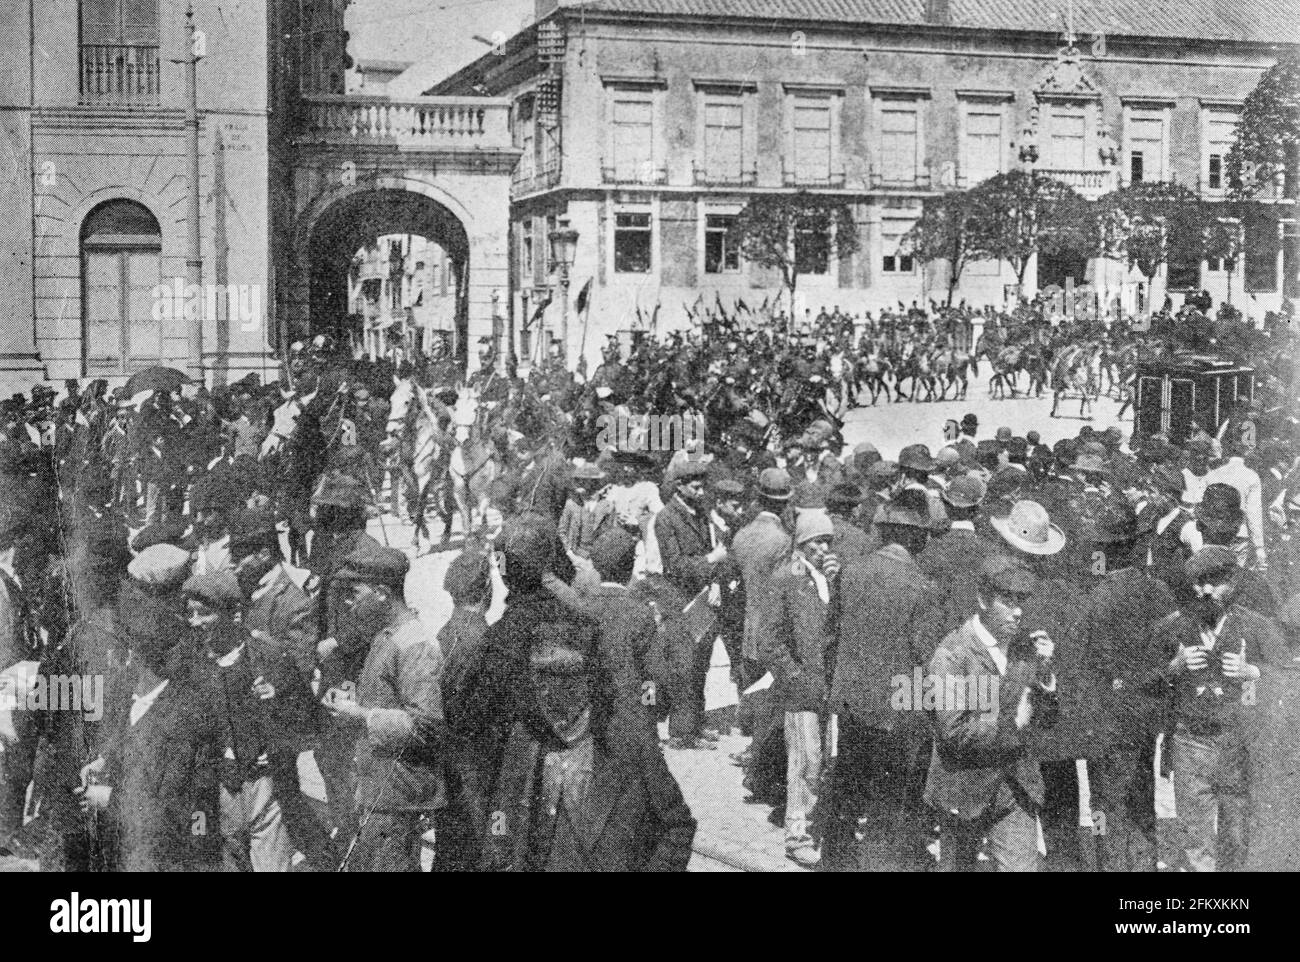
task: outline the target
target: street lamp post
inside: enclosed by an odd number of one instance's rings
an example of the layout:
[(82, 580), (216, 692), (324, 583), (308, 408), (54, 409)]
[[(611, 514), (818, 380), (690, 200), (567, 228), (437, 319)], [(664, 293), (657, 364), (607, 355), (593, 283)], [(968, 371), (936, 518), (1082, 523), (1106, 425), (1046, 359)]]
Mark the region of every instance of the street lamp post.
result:
[(568, 333), (568, 313), (570, 270), (575, 258), (579, 232), (570, 226), (567, 218), (560, 218), (558, 228), (548, 233), (552, 257), (558, 271), (561, 294), (560, 334), (561, 342), (561, 356), (566, 362), (569, 342)]
[(187, 223), (186, 274), (187, 292), (198, 303), (191, 307), (187, 304), (188, 332), (187, 373), (191, 379), (199, 383), (203, 383), (203, 309), (206, 299), (202, 294), (202, 261), (200, 245), (199, 122), (197, 108), (196, 69), (203, 38), (195, 30), (193, 4), (187, 6), (186, 19), (187, 54), (184, 62), (185, 92), (185, 109), (184, 124), (186, 136), (187, 171)]

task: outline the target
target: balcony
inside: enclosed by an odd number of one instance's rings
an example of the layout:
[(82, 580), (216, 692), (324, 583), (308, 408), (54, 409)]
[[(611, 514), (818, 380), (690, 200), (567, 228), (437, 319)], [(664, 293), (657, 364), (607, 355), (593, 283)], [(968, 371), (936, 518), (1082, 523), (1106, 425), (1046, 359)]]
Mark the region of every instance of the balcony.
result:
[(844, 189), (846, 178), (844, 169), (840, 168), (838, 172), (826, 170), (800, 169), (791, 170), (787, 167), (783, 167), (783, 185), (787, 187), (836, 189)]
[(1114, 190), (1118, 184), (1116, 168), (1077, 169), (1036, 167), (1035, 172), (1040, 176), (1048, 177), (1061, 181), (1088, 200), (1096, 200), (1101, 196)]
[(159, 104), (160, 81), (159, 46), (83, 45), (80, 49), (80, 100), (84, 105), (151, 106)]
[(719, 167), (702, 166), (693, 162), (693, 183), (697, 186), (752, 187), (757, 184), (757, 162), (748, 170), (738, 167), (723, 170)]
[(870, 185), (873, 190), (931, 190), (932, 180), (929, 170), (906, 172), (898, 171), (888, 172), (878, 171), (873, 169), (870, 174)]
[(467, 151), (508, 151), (513, 149), (509, 126), (509, 101), (490, 98), (464, 97), (424, 97), (396, 100), (380, 96), (336, 95), (311, 95), (303, 98), (307, 118), (301, 139), (320, 144), (395, 146), (401, 149)]
[(551, 161), (540, 167), (531, 167), (526, 169), (521, 165), (512, 176), (511, 193), (513, 198), (536, 193), (553, 188), (558, 185), (560, 178), (560, 167), (558, 161)]
[(648, 186), (663, 185), (667, 183), (667, 171), (665, 167), (655, 166), (650, 162), (629, 162), (617, 163), (613, 166), (607, 165), (602, 157), (601, 167), (602, 175), (602, 183), (609, 185), (627, 185)]

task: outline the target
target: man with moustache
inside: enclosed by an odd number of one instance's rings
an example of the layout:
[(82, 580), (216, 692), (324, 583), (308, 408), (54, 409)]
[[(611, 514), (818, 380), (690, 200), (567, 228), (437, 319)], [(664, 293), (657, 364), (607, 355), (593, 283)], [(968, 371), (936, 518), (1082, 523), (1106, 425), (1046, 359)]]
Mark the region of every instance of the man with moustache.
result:
[(1276, 625), (1239, 603), (1236, 584), (1242, 572), (1235, 552), (1221, 545), (1208, 545), (1187, 562), (1186, 572), (1197, 599), (1158, 624), (1155, 641), (1170, 657), (1162, 678), (1173, 688), (1173, 764), (1178, 817), (1187, 834), (1185, 856), (1192, 871), (1233, 871), (1243, 869), (1248, 854), (1250, 777), (1248, 752), (1252, 721), (1260, 703), (1255, 690), (1262, 663), (1282, 668), (1292, 664)]

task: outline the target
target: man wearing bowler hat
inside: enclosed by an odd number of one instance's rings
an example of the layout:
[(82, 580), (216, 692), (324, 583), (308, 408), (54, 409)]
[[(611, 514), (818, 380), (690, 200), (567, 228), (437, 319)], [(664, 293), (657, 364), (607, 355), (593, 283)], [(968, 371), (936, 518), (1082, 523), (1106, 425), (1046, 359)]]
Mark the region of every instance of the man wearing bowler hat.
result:
[(991, 542), (976, 532), (974, 520), (988, 488), (976, 474), (966, 474), (953, 480), (942, 495), (950, 523), (948, 530), (940, 537), (932, 538), (917, 560), (922, 569), (931, 580), (942, 589), (940, 626), (943, 634), (956, 630), (969, 616), (974, 608), (978, 573), (983, 562), (996, 548)]
[(1169, 588), (1146, 572), (1137, 554), (1138, 526), (1136, 513), (1128, 502), (1114, 496), (1100, 503), (1082, 527), (1096, 581), (1089, 594), (1086, 618), (1086, 662), (1093, 670), (1081, 695), (1087, 707), (1084, 731), (1095, 747), (1086, 755), (1099, 868), (1105, 871), (1154, 871), (1156, 862), (1154, 756), (1161, 711), (1161, 691), (1153, 685), (1167, 659), (1153, 640), (1155, 626), (1175, 609), (1176, 603)]
[(848, 560), (839, 574), (840, 604), (834, 673), (827, 709), (838, 714), (839, 751), (828, 799), (828, 822), (822, 852), (822, 864), (831, 870), (916, 871), (930, 863), (925, 848), (929, 834), (921, 801), (929, 729), (922, 713), (898, 711), (891, 703), (894, 680), (928, 664), (939, 636), (935, 601), (938, 589), (927, 579), (915, 560), (924, 548), (931, 531), (926, 494), (908, 489), (878, 508), (874, 521), (884, 546), (863, 560)]
[[(1195, 525), (1185, 527), (1184, 538), (1195, 553), (1207, 545), (1227, 546), (1236, 553), (1240, 564), (1245, 567), (1249, 556), (1249, 543), (1244, 536), (1246, 514), (1242, 509), (1241, 494), (1229, 484), (1213, 483), (1206, 487), (1201, 503), (1195, 508)], [(1267, 581), (1258, 569), (1246, 568), (1237, 577), (1236, 596), (1238, 603), (1254, 610), (1266, 617), (1275, 617), (1278, 609), (1277, 602)]]

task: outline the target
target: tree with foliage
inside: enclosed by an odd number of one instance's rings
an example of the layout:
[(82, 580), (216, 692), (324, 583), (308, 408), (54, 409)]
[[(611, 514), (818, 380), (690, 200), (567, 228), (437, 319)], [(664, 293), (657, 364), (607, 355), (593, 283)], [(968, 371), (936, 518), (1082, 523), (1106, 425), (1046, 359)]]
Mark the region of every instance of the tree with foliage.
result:
[(1029, 262), (1036, 255), (1054, 256), (1073, 253), (1085, 253), (1095, 246), (1095, 224), (1088, 202), (1061, 181), (1026, 170), (1015, 170), (992, 177), (971, 188), (973, 213), (981, 221), (977, 258), (1009, 261), (1016, 273), (1018, 284), (1023, 288)]
[(1246, 202), (1229, 200), (1224, 202), (1205, 206), (1204, 243), (1204, 255), (1208, 258), (1223, 260), (1227, 276), (1227, 302), (1231, 303), (1233, 276), (1239, 264), (1244, 248), (1243, 224)]
[[(1226, 159), (1226, 176), (1231, 189), (1238, 198), (1253, 198), (1282, 177), (1284, 198), (1300, 203), (1300, 59), (1292, 58), (1277, 62), (1265, 72), (1243, 103), (1236, 130), (1236, 139)], [(1297, 290), (1296, 270), (1300, 268), (1300, 247), (1291, 251), (1292, 262), (1283, 289), (1294, 297)], [(1300, 246), (1300, 232), (1296, 242)]]
[(760, 195), (752, 198), (737, 216), (729, 231), (728, 243), (737, 245), (744, 259), (763, 267), (777, 271), (792, 302), (799, 274), (825, 269), (832, 257), (840, 258), (850, 256), (860, 248), (860, 238), (851, 206), (843, 201), (799, 191), (793, 194)]
[(981, 244), (979, 236), (982, 222), (974, 202), (974, 190), (947, 193), (926, 199), (923, 205), (922, 215), (902, 240), (903, 249), (909, 252), (920, 261), (927, 264), (940, 260), (946, 261), (948, 265), (947, 305), (951, 307), (955, 290), (966, 265), (972, 260), (980, 257)]
[(1121, 256), (1152, 284), (1161, 266), (1170, 262), (1199, 262), (1204, 249), (1206, 222), (1210, 219), (1197, 195), (1183, 185), (1160, 181), (1140, 181), (1126, 186), (1105, 196), (1100, 203), (1103, 211), (1097, 221), (1116, 229), (1102, 231), (1111, 249), (1100, 253)]

